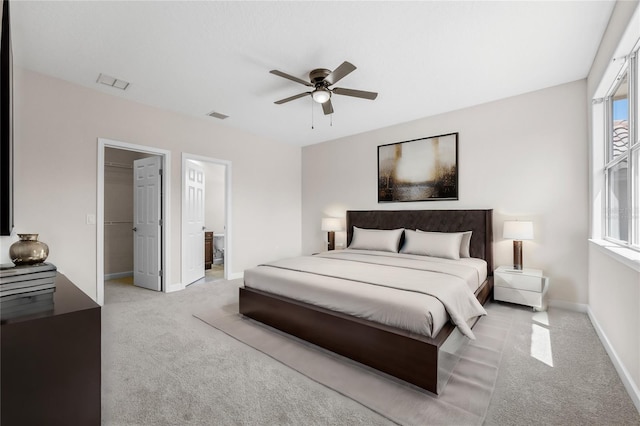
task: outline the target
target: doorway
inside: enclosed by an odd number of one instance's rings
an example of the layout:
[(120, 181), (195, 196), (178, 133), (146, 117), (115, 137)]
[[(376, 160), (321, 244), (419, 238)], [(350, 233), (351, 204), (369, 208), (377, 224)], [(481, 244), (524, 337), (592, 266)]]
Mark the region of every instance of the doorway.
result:
[(187, 153), (182, 153), (182, 283), (186, 286), (201, 280), (212, 281), (219, 279), (228, 279), (229, 275), (231, 254), (231, 162)]
[(170, 151), (100, 138), (98, 142), (97, 239), (97, 303), (104, 305), (104, 279), (122, 278), (132, 280), (136, 285), (154, 290), (166, 292), (178, 290), (177, 286), (169, 284), (170, 232), (170, 211), (167, 207), (170, 201), (170, 173), (163, 173), (170, 161)]

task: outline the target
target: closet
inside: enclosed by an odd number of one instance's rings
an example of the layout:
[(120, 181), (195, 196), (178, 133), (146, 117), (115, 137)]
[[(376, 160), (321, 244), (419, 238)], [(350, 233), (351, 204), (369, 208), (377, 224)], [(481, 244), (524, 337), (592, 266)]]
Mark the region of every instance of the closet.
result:
[(112, 148), (105, 148), (104, 193), (104, 275), (106, 280), (133, 276), (133, 196), (133, 162), (137, 159), (149, 157), (149, 154)]

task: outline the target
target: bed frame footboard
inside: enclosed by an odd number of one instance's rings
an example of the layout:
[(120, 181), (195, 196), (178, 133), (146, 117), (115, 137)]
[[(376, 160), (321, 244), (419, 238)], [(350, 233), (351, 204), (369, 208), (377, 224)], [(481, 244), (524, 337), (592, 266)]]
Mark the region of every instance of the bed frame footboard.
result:
[(249, 288), (239, 288), (239, 312), (248, 317), (314, 344), (364, 364), (425, 389), (436, 394), (440, 393), (450, 374), (450, 366), (460, 343), (447, 342), (446, 351), (439, 351), (456, 328), (450, 323), (447, 324), (435, 338), (430, 338), (350, 316), (294, 300)]

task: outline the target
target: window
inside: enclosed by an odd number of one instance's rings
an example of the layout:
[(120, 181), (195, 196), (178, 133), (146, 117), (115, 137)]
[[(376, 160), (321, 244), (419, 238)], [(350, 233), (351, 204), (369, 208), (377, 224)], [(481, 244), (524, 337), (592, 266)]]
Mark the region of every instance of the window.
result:
[(606, 150), (604, 172), (604, 178), (606, 190), (605, 226), (605, 238), (636, 249), (640, 249), (640, 144), (638, 140), (638, 124), (639, 120), (638, 107), (638, 44), (628, 56), (624, 67), (620, 70), (605, 99)]

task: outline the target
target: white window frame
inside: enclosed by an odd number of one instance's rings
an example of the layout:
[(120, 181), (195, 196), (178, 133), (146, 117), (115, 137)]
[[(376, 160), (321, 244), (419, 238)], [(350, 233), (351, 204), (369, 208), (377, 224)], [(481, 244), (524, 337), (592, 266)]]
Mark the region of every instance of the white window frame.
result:
[[(604, 162), (603, 173), (605, 198), (604, 202), (605, 214), (603, 215), (602, 234), (603, 239), (621, 246), (640, 251), (640, 201), (637, 194), (640, 183), (636, 177), (640, 168), (636, 156), (640, 150), (639, 129), (640, 123), (638, 111), (639, 57), (640, 39), (626, 58), (625, 64), (610, 83), (610, 88), (604, 100), (604, 107), (601, 114), (596, 114), (596, 108), (592, 119), (604, 121), (605, 132), (603, 144), (604, 154)], [(626, 197), (627, 207), (625, 214), (627, 223), (627, 240), (621, 240), (609, 235), (612, 216), (612, 212), (610, 196), (611, 192), (609, 178), (611, 170), (626, 159), (627, 165), (627, 180), (628, 184)], [(617, 91), (626, 73), (628, 83), (629, 135), (626, 151), (615, 158), (611, 158), (613, 139), (613, 119), (612, 115), (613, 97)]]

